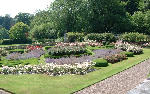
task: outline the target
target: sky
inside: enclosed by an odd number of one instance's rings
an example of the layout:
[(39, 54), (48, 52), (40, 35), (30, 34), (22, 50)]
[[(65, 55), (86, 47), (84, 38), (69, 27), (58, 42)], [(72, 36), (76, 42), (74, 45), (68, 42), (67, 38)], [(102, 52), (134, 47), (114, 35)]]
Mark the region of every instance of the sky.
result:
[(16, 17), (14, 16), (16, 15), (20, 12), (26, 13), (30, 13), (33, 14), (37, 12), (37, 10), (43, 10), (47, 8), (53, 0), (1, 0), (0, 3), (0, 16), (5, 16), (3, 15), (8, 14), (12, 17)]

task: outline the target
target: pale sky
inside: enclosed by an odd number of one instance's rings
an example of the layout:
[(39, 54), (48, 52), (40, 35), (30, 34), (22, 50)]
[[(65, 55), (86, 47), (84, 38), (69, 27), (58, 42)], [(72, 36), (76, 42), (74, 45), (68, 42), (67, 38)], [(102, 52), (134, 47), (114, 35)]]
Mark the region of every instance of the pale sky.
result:
[(0, 0), (0, 16), (4, 16), (6, 14), (10, 14), (11, 17), (13, 17), (19, 13), (19, 12), (28, 13), (34, 13), (38, 10), (41, 9), (39, 10), (43, 10), (45, 9), (49, 6), (52, 1), (55, 1), (53, 0)]

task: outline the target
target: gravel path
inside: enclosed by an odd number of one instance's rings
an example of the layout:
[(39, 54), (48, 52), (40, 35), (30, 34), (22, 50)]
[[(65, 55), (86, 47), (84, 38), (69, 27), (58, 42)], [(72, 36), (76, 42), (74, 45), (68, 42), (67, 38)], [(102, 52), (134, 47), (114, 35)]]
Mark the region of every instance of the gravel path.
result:
[(120, 73), (115, 75), (100, 82), (93, 85), (82, 90), (75, 93), (76, 94), (126, 94), (127, 92), (128, 91), (134, 88), (139, 84), (145, 80), (150, 71), (150, 59), (148, 60), (143, 62), (135, 66)]
[(5, 91), (1, 90), (0, 90), (0, 94), (12, 94)]

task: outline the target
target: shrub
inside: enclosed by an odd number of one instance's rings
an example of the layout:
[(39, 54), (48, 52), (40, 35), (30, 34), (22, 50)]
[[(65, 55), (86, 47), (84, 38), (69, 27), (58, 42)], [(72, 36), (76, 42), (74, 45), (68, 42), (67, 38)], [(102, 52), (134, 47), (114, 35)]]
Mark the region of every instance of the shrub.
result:
[(13, 50), (9, 50), (10, 53), (24, 53), (24, 49), (15, 49)]
[(96, 62), (95, 66), (98, 67), (104, 67), (108, 66), (108, 64), (107, 60), (103, 59), (98, 59), (100, 58), (93, 60), (93, 62)]
[(100, 46), (98, 47), (102, 46), (102, 44), (98, 42), (77, 42), (71, 43), (67, 43), (59, 42), (61, 43), (56, 43), (56, 47), (57, 45), (58, 47), (61, 46), (83, 46), (81, 47), (90, 46), (95, 47), (96, 46)]
[(148, 36), (141, 33), (136, 33), (138, 32), (134, 33), (123, 33), (125, 34), (121, 35), (121, 39), (126, 42), (140, 42), (147, 41), (148, 40)]
[(114, 45), (106, 45), (106, 48), (114, 48)]
[(134, 53), (132, 52), (121, 52), (121, 54), (124, 54), (128, 57), (133, 57), (134, 55)]
[(14, 43), (26, 43), (27, 41), (28, 34), (29, 28), (29, 26), (21, 22), (16, 23), (13, 27), (12, 25), (11, 29), (9, 31), (10, 36), (9, 34), (11, 41), (12, 39)]
[(90, 33), (92, 34), (88, 34), (86, 37), (86, 40), (93, 40), (99, 42), (103, 42), (104, 46), (106, 44), (112, 43), (110, 42), (115, 42), (116, 41), (116, 37), (111, 33), (100, 33), (102, 34), (96, 33)]
[(149, 35), (150, 33), (150, 26), (149, 22), (150, 16), (150, 11), (144, 11), (146, 12), (140, 11), (135, 12), (132, 16), (132, 19), (131, 19), (134, 26), (135, 26), (134, 31), (137, 32), (144, 33)]
[(4, 45), (14, 44), (12, 43), (14, 42), (10, 39), (3, 39), (5, 40), (1, 40), (1, 44)]
[(46, 63), (50, 63), (53, 62), (53, 63), (62, 65), (63, 64), (69, 64), (67, 65), (72, 64), (79, 63), (89, 61), (93, 61), (95, 59), (99, 58), (103, 58), (107, 56), (112, 55), (119, 53), (120, 53), (120, 50), (114, 49), (101, 49), (93, 51), (94, 54), (90, 55), (86, 55), (79, 57), (72, 56), (68, 57), (63, 58), (65, 57), (63, 57), (58, 59), (48, 58), (45, 59)]
[(9, 34), (8, 30), (7, 30), (4, 28), (0, 28), (0, 39), (9, 39)]
[(6, 56), (6, 59), (11, 60), (23, 60), (33, 58), (38, 58), (45, 53), (42, 49), (37, 49), (30, 51), (31, 52), (20, 54), (22, 53), (11, 53)]
[(127, 59), (125, 54), (116, 54), (114, 55), (108, 56), (104, 59), (108, 60), (106, 61), (113, 64), (114, 63), (119, 62), (123, 60)]
[(67, 74), (75, 74), (82, 75), (86, 74), (95, 70), (94, 68), (93, 70), (92, 63), (90, 62), (83, 62), (82, 64), (70, 65), (59, 65), (51, 63), (49, 64), (43, 64), (31, 66), (32, 65), (19, 65), (12, 67), (14, 66), (9, 67), (7, 66), (3, 66), (0, 71), (0, 74), (6, 74), (4, 75), (9, 74), (46, 74), (52, 76), (59, 76)]
[(6, 56), (8, 53), (8, 51), (3, 48), (0, 48), (0, 56)]
[(67, 35), (67, 40), (70, 42), (78, 42), (76, 41), (80, 42), (84, 41), (84, 35), (85, 37), (84, 33), (71, 32), (68, 32)]
[(92, 34), (87, 34), (86, 38), (87, 40), (91, 40), (95, 41), (102, 42), (103, 38), (102, 34), (96, 33), (90, 33)]
[(143, 53), (143, 49), (141, 47), (134, 45), (132, 45), (128, 43), (123, 43), (119, 42), (121, 43), (116, 43), (115, 46), (115, 48), (123, 50), (123, 51), (132, 52), (135, 54), (142, 54)]
[(47, 50), (55, 46), (45, 46), (45, 50)]
[(63, 56), (61, 55), (66, 56), (64, 55), (68, 56), (73, 55), (78, 55), (83, 54), (87, 52), (87, 49), (81, 46), (62, 46), (58, 47), (53, 47), (48, 50), (48, 54), (52, 56)]
[(26, 47), (27, 51), (30, 51), (38, 49), (42, 49), (42, 46), (35, 46), (31, 45), (33, 46), (30, 45)]
[(42, 25), (34, 26), (33, 30), (32, 28), (31, 31), (31, 37), (35, 40), (39, 40), (52, 39), (56, 39), (57, 37), (57, 31), (51, 28), (50, 24), (40, 24)]

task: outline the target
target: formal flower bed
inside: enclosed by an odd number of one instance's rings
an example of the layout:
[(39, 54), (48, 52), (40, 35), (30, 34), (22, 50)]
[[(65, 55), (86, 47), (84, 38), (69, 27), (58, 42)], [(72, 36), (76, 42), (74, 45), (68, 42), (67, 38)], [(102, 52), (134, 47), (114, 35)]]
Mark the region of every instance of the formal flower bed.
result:
[(56, 46), (58, 47), (62, 46), (60, 47), (67, 46), (99, 46), (99, 47), (103, 45), (102, 43), (93, 41), (88, 41), (90, 42), (79, 42), (71, 43), (67, 43), (59, 42), (61, 43), (56, 43)]
[(21, 54), (22, 53), (11, 53), (6, 56), (6, 59), (10, 60), (14, 60), (27, 59), (34, 58), (38, 58), (45, 53), (45, 51), (41, 49), (37, 49), (33, 50), (29, 52)]
[[(1, 67), (0, 69), (0, 73), (3, 74), (47, 74), (53, 76), (55, 76), (67, 74), (78, 74), (83, 75), (96, 69), (94, 65), (99, 63), (99, 66), (103, 66), (104, 62), (102, 61), (107, 61), (107, 66), (109, 62), (113, 64), (121, 61), (125, 59), (127, 59), (126, 54), (122, 51), (132, 52), (135, 54), (141, 54), (143, 51), (141, 47), (127, 43), (118, 42), (114, 45), (116, 49), (105, 49), (108, 48), (102, 49), (102, 45), (101, 43), (93, 42), (78, 42), (74, 43), (59, 43), (54, 46), (49, 47), (49, 48), (44, 50), (42, 46), (27, 46), (24, 52), (22, 53), (16, 53), (18, 52), (12, 53), (7, 53), (7, 50), (0, 49), (0, 54), (3, 58), (5, 64), (0, 62)], [(103, 60), (98, 62), (94, 62), (96, 59)], [(34, 59), (36, 63), (30, 63), (30, 61), (34, 62)], [(46, 57), (46, 55), (50, 56), (52, 57)], [(30, 64), (37, 64), (35, 65), (28, 65)], [(10, 64), (6, 64), (6, 63), (8, 63)], [(21, 60), (26, 60), (24, 61)]]
[(101, 58), (106, 58), (104, 57), (109, 56), (120, 53), (121, 52), (123, 52), (121, 50), (113, 49), (98, 49), (100, 50), (96, 50), (92, 51), (94, 52), (94, 55), (85, 56), (77, 57), (72, 57), (74, 56), (70, 57), (64, 57), (56, 59), (52, 58), (46, 58), (46, 63), (52, 63), (61, 65), (66, 64), (71, 64), (80, 63), (88, 61), (93, 61), (94, 59)]
[(81, 46), (61, 46), (57, 47), (53, 47), (48, 50), (48, 54), (54, 56), (67, 55), (69, 56), (70, 55), (82, 54), (86, 52), (86, 48)]
[(47, 74), (51, 76), (58, 76), (68, 74), (75, 74), (82, 75), (86, 74), (95, 70), (92, 66), (94, 64), (91, 62), (84, 62), (81, 64), (70, 65), (68, 64), (63, 65), (51, 64), (53, 63), (49, 64), (43, 64), (31, 66), (32, 65), (27, 65), (23, 66), (21, 65), (13, 67), (4, 66), (0, 69), (0, 73), (3, 74)]
[(125, 43), (119, 42), (115, 44), (115, 48), (118, 49), (120, 49), (124, 51), (133, 52), (135, 54), (142, 54), (143, 53), (143, 49), (139, 46), (135, 45), (132, 45), (126, 42)]
[(39, 49), (42, 49), (42, 46), (27, 46), (26, 49), (28, 51)]

